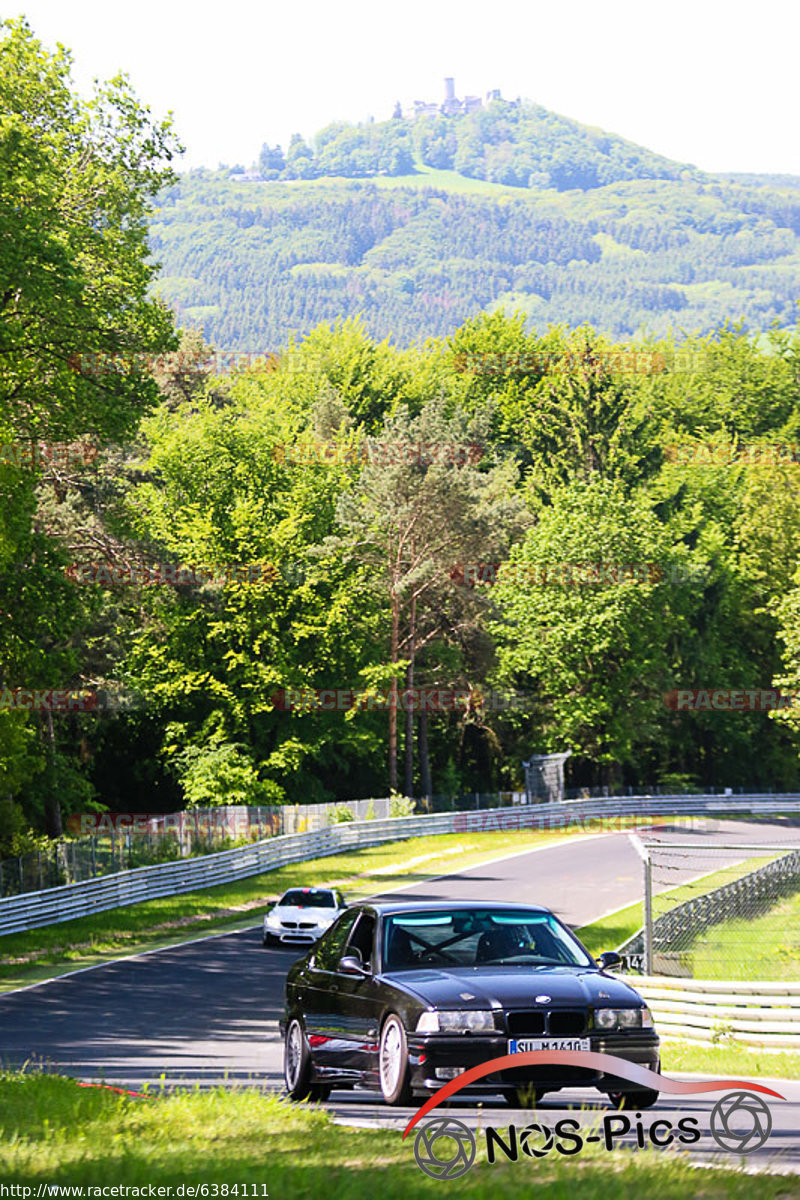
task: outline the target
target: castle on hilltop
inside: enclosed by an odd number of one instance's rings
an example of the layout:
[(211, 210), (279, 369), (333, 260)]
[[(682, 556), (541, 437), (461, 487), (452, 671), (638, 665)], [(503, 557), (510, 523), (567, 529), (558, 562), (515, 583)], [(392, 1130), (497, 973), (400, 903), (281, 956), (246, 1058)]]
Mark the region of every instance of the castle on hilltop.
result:
[[(457, 98), (455, 94), (454, 79), (446, 76), (445, 81), (445, 97), (441, 104), (416, 100), (409, 106), (401, 110), (398, 102), (393, 116), (413, 120), (423, 117), (434, 117), (441, 114), (447, 116), (467, 114), (483, 107), (484, 100), (478, 96), (467, 96), (462, 99)], [(487, 91), (485, 99), (487, 104), (492, 101), (502, 99), (499, 88)]]

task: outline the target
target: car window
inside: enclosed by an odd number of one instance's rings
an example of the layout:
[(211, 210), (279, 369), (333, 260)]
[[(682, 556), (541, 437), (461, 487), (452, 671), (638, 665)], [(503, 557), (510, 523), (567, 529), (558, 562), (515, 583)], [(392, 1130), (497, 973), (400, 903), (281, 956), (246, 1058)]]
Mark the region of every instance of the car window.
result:
[(329, 890), (324, 890), (312, 888), (299, 888), (289, 890), (278, 903), (283, 906), (326, 908), (333, 908), (337, 907), (333, 893)]
[(435, 911), (397, 914), (387, 918), (385, 924), (384, 967), (386, 971), (442, 966), (515, 965), (538, 966), (589, 966), (593, 963), (567, 929), (548, 913), (475, 909), (471, 910)]
[(371, 913), (362, 912), (350, 935), (344, 953), (354, 955), (359, 958), (366, 967), (372, 963), (376, 921)]
[(318, 942), (314, 955), (315, 966), (319, 969), (329, 971), (336, 970), (339, 960), (344, 954), (344, 948), (349, 934), (361, 910), (353, 909), (345, 912)]

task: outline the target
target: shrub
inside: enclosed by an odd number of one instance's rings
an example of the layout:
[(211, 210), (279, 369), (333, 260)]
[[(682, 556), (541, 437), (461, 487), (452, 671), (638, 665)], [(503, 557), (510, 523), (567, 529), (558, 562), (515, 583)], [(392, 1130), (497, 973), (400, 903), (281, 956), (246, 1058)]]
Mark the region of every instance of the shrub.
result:
[(389, 813), (390, 817), (401, 817), (413, 815), (416, 807), (414, 799), (397, 794), (393, 794), (390, 799), (390, 804)]
[(355, 820), (353, 810), (347, 806), (342, 805), (330, 810), (328, 819), (330, 824), (346, 822), (350, 822)]

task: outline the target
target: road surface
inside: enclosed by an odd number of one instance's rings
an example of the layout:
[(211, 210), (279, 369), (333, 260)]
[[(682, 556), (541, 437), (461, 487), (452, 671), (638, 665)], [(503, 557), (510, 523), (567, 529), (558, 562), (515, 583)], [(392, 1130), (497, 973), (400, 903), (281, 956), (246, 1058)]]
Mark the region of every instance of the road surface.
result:
[[(278, 1089), (282, 1088), (282, 1049), (277, 1023), (282, 1007), (284, 978), (297, 952), (261, 949), (259, 927), (131, 957), (0, 996), (0, 1062), (10, 1067), (32, 1060), (76, 1077), (136, 1088), (165, 1076), (166, 1086), (250, 1085)], [(501, 900), (546, 904), (569, 924), (580, 925), (609, 910), (637, 900), (641, 894), (641, 862), (627, 835), (617, 833), (527, 851), (402, 889), (407, 898)], [(800, 1082), (783, 1080), (773, 1085), (788, 1098), (772, 1105), (774, 1125), (770, 1140), (748, 1161), (800, 1171)], [(338, 1121), (403, 1127), (410, 1117), (377, 1103), (371, 1092), (334, 1092), (328, 1106)], [(722, 822), (707, 841), (780, 842), (800, 844), (800, 827), (768, 822)], [(699, 1115), (705, 1135), (697, 1147), (687, 1148), (694, 1157), (717, 1154), (721, 1161), (731, 1162), (707, 1135), (709, 1114), (720, 1095), (681, 1099), (679, 1114), (673, 1099), (664, 1099), (644, 1116), (647, 1123), (659, 1116)], [(607, 1110), (604, 1098), (590, 1091), (564, 1091), (542, 1101), (539, 1120), (552, 1123), (566, 1115), (565, 1106), (589, 1105), (581, 1120), (600, 1120)], [(522, 1127), (534, 1118), (488, 1096), (481, 1118), (484, 1125), (494, 1112), (498, 1126), (513, 1121)], [(481, 1115), (473, 1102), (454, 1100), (451, 1112), (470, 1124)], [(698, 833), (674, 829), (658, 831), (670, 839), (698, 840)], [(731, 851), (728, 861), (742, 857)]]

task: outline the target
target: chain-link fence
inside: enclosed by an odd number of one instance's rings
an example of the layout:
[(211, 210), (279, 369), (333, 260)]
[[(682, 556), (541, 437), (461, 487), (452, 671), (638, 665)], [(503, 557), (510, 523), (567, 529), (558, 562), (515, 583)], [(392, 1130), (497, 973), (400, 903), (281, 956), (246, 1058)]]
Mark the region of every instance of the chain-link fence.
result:
[(605, 797), (622, 799), (634, 796), (659, 796), (694, 795), (717, 796), (721, 799), (757, 793), (764, 795), (774, 794), (781, 795), (782, 793), (754, 785), (749, 787), (701, 787), (689, 784), (680, 777), (667, 782), (657, 783), (647, 783), (635, 786), (618, 784), (610, 785), (574, 787), (564, 789), (563, 798), (567, 800)]
[(160, 839), (151, 839), (149, 850), (136, 849), (133, 839), (118, 834), (72, 840), (58, 840), (26, 854), (0, 860), (0, 897), (42, 890), (111, 873), (148, 862), (167, 861), (180, 855), (174, 837), (160, 844)]
[[(86, 814), (96, 819), (96, 834), (59, 840), (34, 851), (0, 861), (0, 898), (81, 881), (123, 870), (207, 854), (275, 836), (318, 831), (343, 821), (380, 820), (403, 815), (477, 811), (544, 803), (543, 798), (517, 791), (444, 793), (413, 800), (397, 797), (314, 804), (302, 803), (277, 806), (225, 806), (168, 814)], [(568, 790), (563, 798), (581, 800), (593, 796), (624, 800), (633, 789), (585, 789)], [(655, 787), (642, 789), (637, 796), (679, 796), (682, 789), (671, 790)], [(705, 796), (734, 797), (742, 791), (726, 788)]]
[(800, 980), (800, 829), (788, 828), (783, 843), (709, 845), (690, 842), (650, 843), (643, 849), (644, 929), (621, 947), (632, 965), (646, 973), (714, 980)]
[(168, 814), (89, 814), (97, 828), (116, 826), (108, 832), (60, 840), (21, 856), (0, 860), (0, 898), (78, 882), (123, 870), (208, 854), (276, 836), (316, 832), (341, 822), (387, 819), (405, 815), (504, 807), (524, 800), (524, 793), (474, 793), (459, 795), (439, 795), (415, 801), (396, 796), (342, 802), (275, 806), (226, 806)]
[[(152, 834), (142, 839), (122, 833), (59, 841), (22, 855), (0, 860), (0, 897), (32, 892), (98, 877), (134, 867), (170, 861), (190, 853), (202, 853), (199, 846), (189, 844), (184, 852), (179, 839), (173, 834)], [(216, 847), (211, 839), (205, 852), (210, 852)]]

